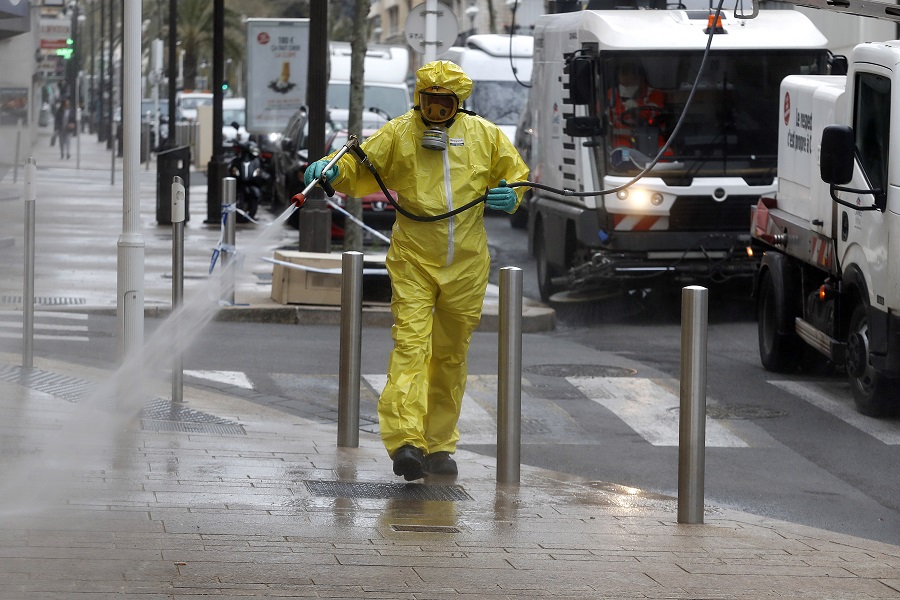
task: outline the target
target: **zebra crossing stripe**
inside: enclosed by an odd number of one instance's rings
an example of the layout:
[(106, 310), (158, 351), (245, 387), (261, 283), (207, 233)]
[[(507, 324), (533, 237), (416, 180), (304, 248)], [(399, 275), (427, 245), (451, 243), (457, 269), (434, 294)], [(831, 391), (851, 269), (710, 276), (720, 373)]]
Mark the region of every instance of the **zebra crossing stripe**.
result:
[(834, 416), (855, 428), (871, 436), (888, 445), (900, 445), (900, 433), (895, 422), (875, 419), (864, 416), (857, 411), (852, 402), (852, 394), (848, 384), (835, 389), (834, 383), (829, 383), (827, 387), (812, 382), (780, 381), (772, 380), (767, 382)]
[[(651, 379), (623, 377), (572, 377), (566, 379), (593, 401), (606, 407), (653, 446), (679, 446), (679, 398), (667, 388)], [(748, 447), (747, 443), (720, 423), (707, 417), (706, 422), (706, 447), (718, 447), (739, 448)]]

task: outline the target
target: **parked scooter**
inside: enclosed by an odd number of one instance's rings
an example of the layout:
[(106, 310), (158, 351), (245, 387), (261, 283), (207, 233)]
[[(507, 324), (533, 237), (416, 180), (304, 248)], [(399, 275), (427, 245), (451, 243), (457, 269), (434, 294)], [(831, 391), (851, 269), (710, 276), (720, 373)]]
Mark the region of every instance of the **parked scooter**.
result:
[[(236, 179), (236, 206), (250, 217), (255, 217), (262, 198), (262, 189), (271, 177), (261, 162), (259, 146), (250, 140), (244, 141), (240, 139), (239, 128), (239, 124), (235, 122), (231, 124), (236, 129), (236, 135), (233, 140), (232, 147), (234, 155), (228, 166), (228, 174)], [(248, 219), (239, 213), (237, 222), (247, 222)]]

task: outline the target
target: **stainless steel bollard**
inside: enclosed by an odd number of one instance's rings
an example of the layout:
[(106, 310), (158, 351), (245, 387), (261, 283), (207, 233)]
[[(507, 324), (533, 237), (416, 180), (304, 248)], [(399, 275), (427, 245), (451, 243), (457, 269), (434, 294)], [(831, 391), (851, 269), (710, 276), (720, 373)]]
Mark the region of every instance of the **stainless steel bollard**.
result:
[(689, 286), (682, 289), (681, 334), (681, 352), (679, 434), (678, 493), (677, 522), (687, 524), (703, 524), (704, 515), (705, 435), (707, 369), (708, 305), (708, 289), (698, 286)]
[[(236, 213), (233, 209), (236, 201), (236, 179), (232, 177), (225, 177), (222, 181), (222, 212), (225, 218), (223, 248), (221, 254), (223, 270), (222, 277), (221, 301), (233, 305), (235, 300), (235, 275), (236, 265), (232, 265), (235, 252), (235, 235)], [(225, 207), (231, 207), (227, 211)]]
[[(172, 276), (172, 305), (173, 311), (177, 310), (183, 303), (184, 265), (184, 236), (185, 206), (185, 190), (182, 178), (174, 175), (171, 187), (171, 218), (173, 231)], [(183, 402), (183, 341), (177, 336), (175, 343), (175, 349), (173, 367), (172, 390), (172, 402)], [(176, 330), (175, 335), (180, 337), (180, 330)]]
[(523, 273), (521, 269), (516, 267), (505, 267), (500, 269), (500, 288), (498, 350), (497, 467), (497, 483), (516, 484), (520, 483), (521, 441), (521, 381), (522, 359), (522, 313)]
[(25, 203), (25, 217), (24, 248), (25, 252), (24, 265), (23, 300), (23, 350), (22, 367), (29, 368), (33, 367), (34, 313), (35, 295), (34, 290), (35, 268), (35, 243), (36, 162), (33, 157), (29, 157), (26, 162), (25, 169), (24, 195)]
[(349, 251), (342, 254), (340, 356), (339, 375), (338, 435), (337, 446), (342, 447), (359, 447), (359, 415), (361, 368), (361, 335), (364, 255), (360, 252)]

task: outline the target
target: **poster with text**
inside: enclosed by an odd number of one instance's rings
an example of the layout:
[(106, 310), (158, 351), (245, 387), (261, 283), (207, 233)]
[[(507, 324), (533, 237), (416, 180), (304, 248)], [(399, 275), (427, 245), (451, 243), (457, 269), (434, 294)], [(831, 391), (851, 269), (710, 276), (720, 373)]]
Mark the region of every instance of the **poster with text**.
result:
[(309, 47), (309, 19), (248, 19), (247, 24), (247, 130), (252, 133), (281, 132), (294, 112), (306, 102), (306, 93)]

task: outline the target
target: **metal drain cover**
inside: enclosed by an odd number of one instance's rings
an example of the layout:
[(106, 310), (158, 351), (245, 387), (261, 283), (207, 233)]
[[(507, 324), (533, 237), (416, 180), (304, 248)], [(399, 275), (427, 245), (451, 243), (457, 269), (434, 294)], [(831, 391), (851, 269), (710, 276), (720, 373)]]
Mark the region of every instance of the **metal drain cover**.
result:
[[(40, 305), (56, 306), (69, 305), (82, 305), (86, 304), (86, 299), (77, 297), (35, 297), (35, 304)], [(0, 304), (19, 304), (23, 303), (23, 296), (16, 296), (4, 295), (0, 297)]]
[(205, 423), (140, 419), (141, 430), (146, 431), (177, 433), (206, 433), (224, 435), (247, 435), (242, 425), (237, 424), (227, 424)]
[(558, 377), (630, 377), (636, 375), (637, 371), (634, 369), (612, 366), (600, 365), (556, 364), (558, 365), (537, 365), (522, 368), (527, 372), (539, 375)]
[(51, 395), (60, 399), (71, 402), (77, 402), (86, 398), (98, 389), (98, 384), (82, 379), (66, 375), (44, 371), (34, 368), (27, 368), (10, 365), (0, 365), (0, 380), (16, 384)]
[(367, 499), (417, 500), (426, 501), (460, 501), (473, 500), (462, 487), (455, 485), (431, 485), (408, 483), (382, 483), (360, 482), (305, 480), (304, 484), (312, 495), (329, 497)]
[(393, 531), (402, 532), (442, 533), (461, 533), (460, 529), (450, 526), (437, 526), (415, 525), (409, 525), (391, 524), (390, 527)]
[(235, 435), (247, 435), (243, 426), (236, 422), (203, 412), (188, 408), (164, 399), (156, 399), (145, 405), (140, 414), (141, 429), (147, 431), (183, 433), (205, 433)]

